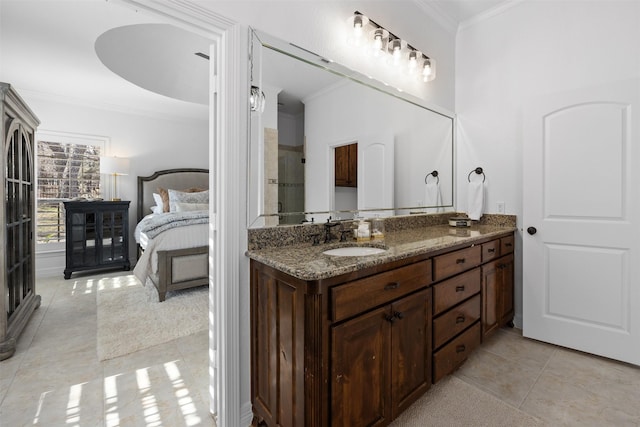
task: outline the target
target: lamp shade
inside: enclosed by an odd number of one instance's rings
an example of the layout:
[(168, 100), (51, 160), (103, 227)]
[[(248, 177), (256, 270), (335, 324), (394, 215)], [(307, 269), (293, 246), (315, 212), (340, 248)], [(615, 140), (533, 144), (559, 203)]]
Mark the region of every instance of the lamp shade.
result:
[(100, 174), (121, 175), (128, 175), (129, 171), (129, 159), (127, 158), (100, 156)]

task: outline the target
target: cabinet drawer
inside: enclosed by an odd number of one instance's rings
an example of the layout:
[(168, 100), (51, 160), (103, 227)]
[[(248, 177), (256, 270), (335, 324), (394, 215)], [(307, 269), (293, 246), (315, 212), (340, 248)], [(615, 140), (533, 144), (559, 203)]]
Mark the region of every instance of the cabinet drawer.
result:
[(500, 240), (501, 248), (501, 255), (505, 255), (514, 251), (514, 236), (512, 235), (510, 236), (501, 238)]
[(481, 262), (481, 246), (475, 246), (434, 257), (434, 280), (437, 281), (454, 275), (478, 266)]
[(430, 259), (421, 262), (402, 267), (331, 288), (331, 312), (333, 321), (339, 321), (382, 304), (387, 303), (421, 288), (428, 286), (431, 282), (432, 272)]
[(481, 287), (481, 271), (479, 267), (468, 272), (452, 278), (435, 285), (433, 289), (434, 310), (433, 311), (434, 315), (439, 314), (479, 292)]
[(489, 261), (499, 256), (500, 252), (501, 240), (498, 239), (482, 244), (482, 262), (484, 263)]
[(433, 349), (438, 348), (460, 332), (475, 322), (480, 318), (481, 306), (480, 294), (477, 294), (476, 296), (460, 304), (433, 320)]
[(452, 341), (441, 349), (434, 353), (433, 360), (433, 379), (434, 383), (451, 373), (463, 363), (471, 352), (480, 345), (481, 335), (481, 331), (480, 322), (476, 322), (475, 324)]

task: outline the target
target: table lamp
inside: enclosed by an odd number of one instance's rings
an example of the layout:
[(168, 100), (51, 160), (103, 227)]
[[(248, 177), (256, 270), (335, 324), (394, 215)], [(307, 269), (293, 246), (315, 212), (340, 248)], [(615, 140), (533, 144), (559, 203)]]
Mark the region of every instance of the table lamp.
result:
[(113, 194), (112, 201), (118, 201), (122, 200), (118, 197), (117, 186), (117, 177), (121, 175), (128, 175), (129, 171), (129, 158), (112, 157), (102, 156), (100, 158), (100, 173), (103, 174), (113, 175)]

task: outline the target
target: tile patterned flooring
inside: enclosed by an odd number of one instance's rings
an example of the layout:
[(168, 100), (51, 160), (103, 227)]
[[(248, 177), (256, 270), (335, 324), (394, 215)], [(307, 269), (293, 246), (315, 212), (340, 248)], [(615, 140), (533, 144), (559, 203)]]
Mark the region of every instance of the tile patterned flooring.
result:
[[(108, 361), (98, 361), (96, 355), (96, 317), (95, 290), (87, 286), (86, 276), (79, 280), (42, 279), (38, 281), (38, 292), (42, 297), (42, 305), (35, 313), (19, 340), (16, 355), (0, 363), (0, 425), (13, 427), (34, 425), (51, 426), (216, 426), (208, 411), (208, 333), (200, 333)], [(556, 426), (640, 426), (640, 368), (523, 338), (518, 329), (502, 329), (479, 348), (455, 374), (460, 379), (541, 420), (543, 425)], [(120, 273), (101, 275), (113, 277)]]
[[(128, 355), (100, 362), (96, 354), (96, 332), (97, 326), (95, 284), (90, 286), (86, 276), (78, 276), (80, 280), (48, 279), (38, 279), (36, 292), (42, 296), (42, 306), (36, 310), (18, 341), (16, 355), (0, 363), (0, 427), (11, 427), (38, 425), (50, 427), (65, 426), (108, 426), (169, 426), (216, 426), (209, 412), (208, 393), (208, 332), (204, 332), (182, 338)], [(123, 273), (117, 272), (93, 276), (97, 278), (114, 277)]]

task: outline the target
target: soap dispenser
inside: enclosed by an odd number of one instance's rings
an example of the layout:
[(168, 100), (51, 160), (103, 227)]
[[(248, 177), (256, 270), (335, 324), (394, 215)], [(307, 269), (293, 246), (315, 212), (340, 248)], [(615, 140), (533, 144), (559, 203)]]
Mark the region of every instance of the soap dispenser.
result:
[(370, 223), (364, 220), (366, 219), (362, 218), (359, 221), (358, 226), (355, 233), (357, 242), (358, 241), (367, 241), (371, 239)]

